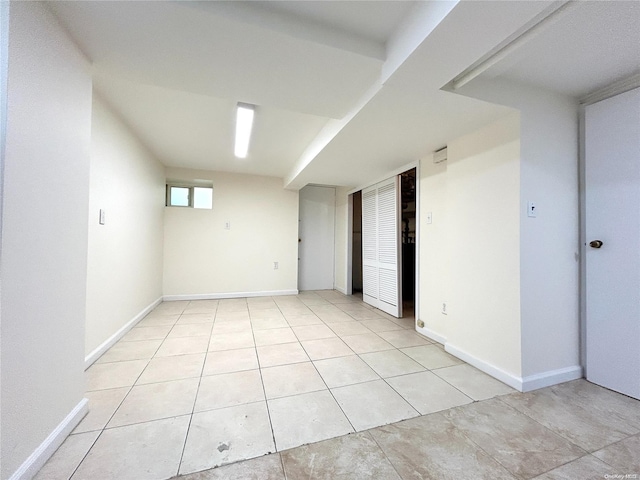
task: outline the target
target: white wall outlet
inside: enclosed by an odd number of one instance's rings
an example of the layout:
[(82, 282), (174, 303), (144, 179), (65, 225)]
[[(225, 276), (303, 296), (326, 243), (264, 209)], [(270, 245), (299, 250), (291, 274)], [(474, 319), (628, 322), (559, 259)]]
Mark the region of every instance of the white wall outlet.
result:
[(447, 315), (447, 303), (445, 302), (443, 302), (442, 305), (441, 313), (444, 315)]
[(231, 225), (230, 221), (226, 221), (225, 224), (225, 230), (229, 230), (231, 229)]
[(273, 266), (274, 270), (278, 270), (279, 268), (279, 262), (275, 261), (274, 263), (273, 261)]
[(537, 207), (535, 202), (531, 201), (529, 201), (527, 207), (527, 216), (535, 218), (537, 214)]
[(105, 211), (104, 209), (100, 209), (99, 212), (99, 223), (100, 225), (104, 225), (105, 223)]
[(426, 224), (432, 224), (432, 212), (427, 212), (426, 215)]

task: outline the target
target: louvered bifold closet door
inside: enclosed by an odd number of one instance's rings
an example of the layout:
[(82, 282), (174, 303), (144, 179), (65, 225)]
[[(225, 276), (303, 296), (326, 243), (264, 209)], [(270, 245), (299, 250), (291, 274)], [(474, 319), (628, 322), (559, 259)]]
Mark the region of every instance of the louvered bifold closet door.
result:
[(378, 269), (377, 260), (378, 256), (377, 247), (377, 188), (374, 186), (362, 191), (362, 237), (363, 259), (363, 300), (367, 303), (377, 307), (378, 297)]
[(402, 313), (400, 275), (399, 263), (400, 259), (399, 246), (400, 225), (399, 206), (399, 180), (397, 176), (363, 190), (362, 198), (363, 240), (363, 300), (368, 303), (396, 317), (400, 317)]

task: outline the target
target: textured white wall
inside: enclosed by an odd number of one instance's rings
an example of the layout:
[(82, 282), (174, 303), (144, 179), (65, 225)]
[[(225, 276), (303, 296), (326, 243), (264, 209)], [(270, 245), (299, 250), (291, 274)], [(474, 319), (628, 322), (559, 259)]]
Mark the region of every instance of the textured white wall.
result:
[[(135, 317), (144, 309), (162, 296), (163, 231), (165, 192), (164, 166), (151, 155), (99, 98), (94, 96), (92, 118), (91, 160), (90, 181), (87, 294), (86, 337), (85, 353), (89, 354)], [(105, 225), (99, 225), (99, 209), (105, 210)]]
[(10, 11), (7, 130), (3, 195), (2, 278), (1, 309), (2, 400), (1, 479), (8, 479), (84, 397), (84, 328), (87, 261), (87, 223), (89, 192), (89, 164), (92, 86), (88, 63), (43, 4), (32, 2), (12, 2)]
[(336, 223), (335, 230), (335, 288), (341, 292), (345, 293), (347, 289), (347, 270), (348, 240), (349, 236), (348, 227), (348, 215), (349, 201), (347, 193), (350, 189), (346, 187), (338, 187), (336, 190), (336, 210), (335, 219)]
[[(207, 210), (173, 207), (165, 207), (164, 250), (164, 295), (210, 295), (230, 293), (253, 293), (297, 290), (298, 216), (298, 192), (283, 189), (282, 180), (277, 178), (218, 172), (166, 168), (166, 178), (185, 180), (210, 180), (213, 184), (213, 210)], [(275, 271), (272, 264), (279, 261), (279, 269)], [(230, 222), (230, 230), (225, 229), (226, 222)]]

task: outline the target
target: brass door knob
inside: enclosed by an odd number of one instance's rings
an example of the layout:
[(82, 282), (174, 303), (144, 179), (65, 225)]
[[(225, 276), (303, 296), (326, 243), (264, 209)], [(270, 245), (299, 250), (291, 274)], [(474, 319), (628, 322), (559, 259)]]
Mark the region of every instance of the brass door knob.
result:
[(600, 240), (594, 240), (589, 243), (589, 245), (590, 247), (599, 249), (600, 248), (603, 246), (603, 242)]

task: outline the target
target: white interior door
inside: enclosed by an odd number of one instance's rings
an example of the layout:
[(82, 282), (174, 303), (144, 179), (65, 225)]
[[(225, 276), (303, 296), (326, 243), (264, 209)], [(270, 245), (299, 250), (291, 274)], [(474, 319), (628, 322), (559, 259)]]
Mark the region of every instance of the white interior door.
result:
[(299, 290), (319, 290), (334, 289), (334, 236), (335, 214), (335, 188), (319, 186), (306, 186), (299, 192), (299, 267), (298, 286)]
[(400, 226), (399, 177), (396, 176), (363, 190), (362, 195), (362, 234), (363, 256), (363, 300), (367, 303), (397, 317), (402, 317), (401, 284), (400, 257)]
[(585, 190), (586, 274), (586, 371), (588, 380), (608, 388), (640, 399), (640, 88), (586, 107), (585, 113)]

